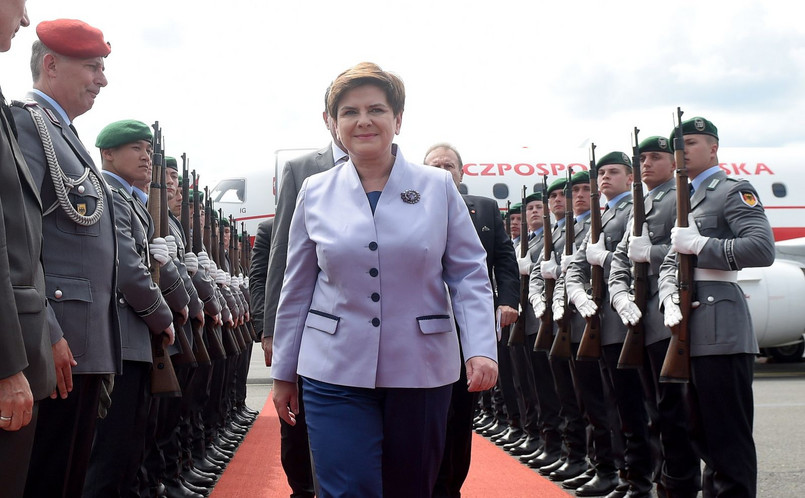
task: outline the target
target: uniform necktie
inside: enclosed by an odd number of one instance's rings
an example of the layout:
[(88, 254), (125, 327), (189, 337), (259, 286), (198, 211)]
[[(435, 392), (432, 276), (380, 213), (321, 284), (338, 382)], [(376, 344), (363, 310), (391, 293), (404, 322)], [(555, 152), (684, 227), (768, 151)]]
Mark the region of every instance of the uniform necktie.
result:
[(692, 197), (694, 195), (695, 189), (692, 183), (690, 185), (689, 183), (689, 187), (690, 197)]
[(80, 141), (80, 138), (75, 127), (74, 127), (72, 123), (69, 126), (69, 127), (71, 130)]

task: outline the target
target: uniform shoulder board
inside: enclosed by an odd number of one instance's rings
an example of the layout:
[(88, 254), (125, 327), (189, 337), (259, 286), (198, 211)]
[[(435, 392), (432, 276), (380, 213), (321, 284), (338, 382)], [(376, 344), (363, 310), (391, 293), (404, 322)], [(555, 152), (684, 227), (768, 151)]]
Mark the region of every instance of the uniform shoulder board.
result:
[(746, 180), (742, 178), (728, 177), (727, 176), (726, 181), (736, 183), (741, 181), (745, 181)]
[(37, 102), (29, 99), (29, 100), (22, 101), (18, 100), (12, 100), (11, 102), (11, 106), (21, 108), (34, 107), (39, 106)]
[(717, 178), (715, 178), (710, 182), (706, 188), (708, 189), (706, 190), (715, 190), (718, 184), (720, 183), (721, 179)]
[(43, 112), (49, 118), (54, 125), (62, 126), (57, 116), (50, 109), (43, 107), (36, 101), (31, 99), (24, 100), (26, 101), (13, 100), (11, 105), (16, 107), (25, 109), (32, 108), (37, 108)]

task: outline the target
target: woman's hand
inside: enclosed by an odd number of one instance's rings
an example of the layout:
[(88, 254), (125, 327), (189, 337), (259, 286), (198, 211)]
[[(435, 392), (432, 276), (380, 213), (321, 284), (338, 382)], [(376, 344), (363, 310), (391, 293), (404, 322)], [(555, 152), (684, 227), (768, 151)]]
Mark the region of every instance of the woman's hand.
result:
[(298, 392), (298, 387), (296, 382), (280, 381), (282, 380), (273, 380), (272, 399), (279, 417), (293, 427), (296, 423), (295, 415), (299, 413)]
[(498, 370), (496, 362), (489, 358), (481, 356), (476, 356), (467, 360), (465, 365), (468, 382), (468, 391), (475, 392), (487, 390), (491, 388), (495, 385), (497, 378)]

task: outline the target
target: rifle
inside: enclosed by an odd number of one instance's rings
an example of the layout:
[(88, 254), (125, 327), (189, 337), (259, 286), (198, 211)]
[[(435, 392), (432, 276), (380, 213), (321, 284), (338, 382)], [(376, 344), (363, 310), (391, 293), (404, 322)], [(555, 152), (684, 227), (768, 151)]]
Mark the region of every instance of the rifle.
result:
[[(230, 213), (229, 219), (230, 229), (230, 237), (229, 252), (232, 277), (236, 277), (239, 273), (240, 261), (238, 254), (238, 247), (237, 240), (238, 234), (234, 218)], [(238, 327), (244, 343), (244, 348), (246, 348), (253, 338), (250, 333), (245, 321), (245, 310), (243, 310), (244, 321)], [(239, 289), (237, 289), (237, 295), (243, 296)]]
[[(157, 121), (153, 124), (154, 132), (154, 140), (152, 158), (152, 178), (147, 205), (148, 211), (155, 225), (154, 235), (152, 239), (163, 235), (162, 212), (167, 210), (166, 179), (164, 168), (164, 157), (162, 147), (162, 134)], [(167, 352), (167, 342), (169, 338), (166, 333), (162, 332), (158, 334), (151, 334), (152, 361), (151, 380), (151, 391), (154, 396), (165, 397), (174, 397), (181, 396), (181, 389), (178, 382), (173, 365)], [(160, 264), (152, 259), (149, 269), (153, 282), (159, 287)]]
[[(678, 325), (672, 327), (672, 334), (667, 353), (660, 374), (660, 382), (681, 383), (687, 383), (690, 379), (690, 362), (689, 323), (693, 299), (693, 255), (677, 253), (677, 277), (679, 292), (679, 302), (682, 318)], [(678, 106), (677, 110), (674, 143), (674, 157), (676, 164), (677, 227), (688, 228), (688, 216), (690, 212), (690, 203), (687, 168), (685, 164), (684, 151), (684, 138), (682, 130), (682, 111)]]
[[(597, 265), (591, 265), (591, 275), (592, 299), (599, 310), (591, 316), (586, 318), (586, 323), (577, 354), (577, 360), (588, 360), (597, 361), (601, 356), (601, 319), (599, 313), (603, 305), (606, 288), (604, 280), (604, 268)], [(600, 207), (600, 195), (597, 183), (597, 168), (595, 160), (595, 146), (593, 142), (590, 152), (590, 177), (591, 199), (591, 216), (590, 243), (594, 244), (599, 241), (602, 231), (602, 219)]]
[[(549, 351), (553, 342), (553, 314), (551, 306), (556, 282), (554, 279), (544, 279), (544, 296), (546, 303), (545, 310), (540, 320), (540, 325), (533, 350), (536, 351)], [(548, 196), (547, 175), (543, 175), (542, 195), (543, 209), (543, 229), (544, 233), (543, 242), (543, 260), (547, 260), (554, 257), (553, 235), (550, 231), (551, 223)]]
[(511, 239), (511, 221), (509, 213), (511, 209), (511, 201), (507, 201), (506, 206), (505, 226), (505, 230), (506, 232), (509, 236)]
[[(181, 188), (182, 194), (181, 213), (180, 222), (182, 226), (184, 236), (185, 244), (189, 244), (191, 239), (190, 234), (189, 194), (189, 177), (187, 156), (184, 152), (181, 157), (183, 162), (182, 171), (182, 183)], [(209, 354), (204, 344), (201, 329), (201, 324), (193, 317), (187, 317), (189, 318), (194, 341), (192, 351), (197, 360), (198, 364), (208, 365), (211, 364)]]
[[(642, 319), (636, 325), (627, 325), (627, 333), (618, 362), (617, 368), (642, 368), (644, 361), (645, 335), (645, 328)], [(633, 190), (633, 227), (632, 236), (637, 237), (642, 236), (642, 229), (646, 219), (644, 200), (644, 194), (641, 179), (639, 142), (638, 138), (639, 130), (635, 126), (634, 131), (633, 158), (633, 171), (634, 175)], [(642, 263), (634, 262), (632, 266), (634, 302), (645, 317), (648, 294), (648, 277), (649, 263)]]
[[(222, 238), (222, 228), (218, 220), (214, 215), (211, 201), (208, 195), (206, 201), (208, 210), (206, 215), (206, 219), (210, 220), (210, 245), (208, 246), (212, 252), (212, 261), (221, 269), (220, 261), (222, 251), (219, 246), (219, 234)], [(240, 353), (241, 351), (233, 335), (231, 328), (224, 323), (221, 327), (221, 340), (227, 357), (234, 356)]]
[[(199, 182), (195, 171), (193, 171), (194, 190), (193, 201), (194, 210), (193, 219), (193, 251), (197, 254), (204, 251), (203, 241), (209, 244), (209, 218), (205, 215), (205, 224), (203, 230), (201, 226), (201, 209), (198, 188)], [(194, 332), (194, 338), (197, 333), (200, 335), (202, 325), (204, 328), (204, 332), (207, 338), (209, 347), (209, 355), (212, 360), (218, 360), (226, 358), (225, 350), (220, 338), (220, 333), (211, 319), (206, 318), (203, 323), (199, 323), (193, 322)], [(200, 267), (198, 271), (203, 271)]]
[[(550, 351), (550, 356), (554, 358), (563, 359), (571, 359), (571, 353), (570, 339), (571, 335), (571, 320), (568, 304), (567, 282), (563, 288), (563, 297), (565, 312), (559, 324), (557, 333)], [(565, 241), (564, 252), (566, 257), (572, 256), (574, 251), (574, 242), (575, 236), (571, 180), (573, 172), (572, 168), (568, 168), (567, 179), (564, 190), (565, 196), (567, 200), (567, 208), (565, 212)]]
[[(526, 310), (528, 301), (529, 285), (530, 275), (520, 275), (520, 296), (521, 310), (515, 323), (511, 328), (507, 345), (510, 346), (524, 343), (526, 334)], [(526, 186), (523, 186), (522, 191), (521, 216), (520, 247), (520, 257), (523, 258), (528, 255), (528, 229), (526, 213), (526, 196), (527, 198)]]

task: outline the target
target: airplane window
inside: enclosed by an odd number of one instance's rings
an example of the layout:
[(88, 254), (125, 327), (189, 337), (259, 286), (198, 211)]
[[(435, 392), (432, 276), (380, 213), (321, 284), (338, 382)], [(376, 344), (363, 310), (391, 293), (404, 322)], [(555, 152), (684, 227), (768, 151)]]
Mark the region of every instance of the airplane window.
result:
[(509, 196), (509, 190), (508, 186), (504, 183), (498, 183), (493, 186), (493, 196), (497, 199), (507, 199)]
[(468, 194), (468, 189), (466, 185), (462, 183), (461, 182), (458, 189), (461, 194), (464, 195)]
[(245, 183), (245, 179), (231, 179), (223, 180), (217, 184), (210, 194), (211, 199), (215, 202), (232, 203), (244, 203)]
[(782, 197), (786, 197), (787, 193), (787, 190), (785, 184), (781, 183), (773, 183), (772, 186), (772, 191), (775, 197), (782, 198)]

